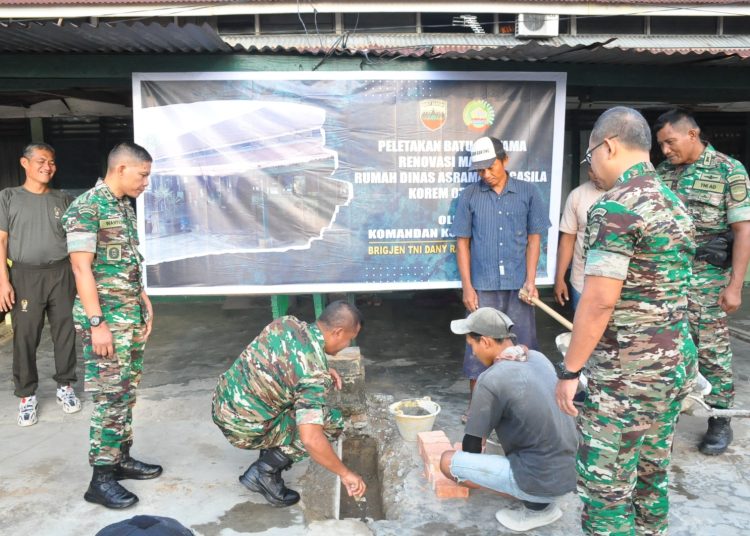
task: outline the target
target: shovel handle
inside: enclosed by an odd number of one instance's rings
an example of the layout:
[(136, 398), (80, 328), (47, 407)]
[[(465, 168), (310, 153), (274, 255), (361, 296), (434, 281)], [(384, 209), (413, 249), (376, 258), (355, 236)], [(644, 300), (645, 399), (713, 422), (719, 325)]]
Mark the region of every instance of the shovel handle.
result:
[(533, 304), (541, 309), (570, 331), (573, 329), (573, 324), (549, 306), (545, 303), (535, 297), (530, 297), (525, 289), (519, 289), (519, 296), (525, 300), (530, 300)]

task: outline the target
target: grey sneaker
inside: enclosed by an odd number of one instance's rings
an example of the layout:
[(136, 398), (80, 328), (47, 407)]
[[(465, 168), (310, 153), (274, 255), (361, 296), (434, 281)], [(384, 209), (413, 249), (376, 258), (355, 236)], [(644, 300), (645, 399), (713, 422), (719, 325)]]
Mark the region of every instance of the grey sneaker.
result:
[(503, 509), (496, 512), (495, 516), (498, 522), (505, 527), (513, 531), (522, 532), (528, 531), (543, 526), (550, 524), (558, 520), (562, 515), (561, 509), (554, 503), (550, 503), (547, 507), (539, 511), (534, 511), (523, 507), (519, 510), (507, 509)]
[(35, 395), (30, 395), (32, 396), (21, 398), (19, 405), (18, 425), (24, 427), (33, 425), (38, 422), (37, 413), (37, 400)]
[(56, 397), (58, 405), (61, 405), (64, 412), (69, 414), (71, 413), (75, 413), (81, 410), (81, 403), (77, 398), (73, 389), (70, 385), (57, 387)]

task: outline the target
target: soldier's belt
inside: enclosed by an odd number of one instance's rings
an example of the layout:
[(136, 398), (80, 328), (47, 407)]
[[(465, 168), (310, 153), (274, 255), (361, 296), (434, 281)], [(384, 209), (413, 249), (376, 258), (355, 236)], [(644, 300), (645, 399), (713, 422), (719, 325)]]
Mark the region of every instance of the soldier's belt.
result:
[(732, 253), (734, 237), (733, 232), (730, 230), (722, 234), (716, 236), (696, 249), (695, 259), (704, 261), (714, 266), (724, 269), (731, 267), (732, 263)]

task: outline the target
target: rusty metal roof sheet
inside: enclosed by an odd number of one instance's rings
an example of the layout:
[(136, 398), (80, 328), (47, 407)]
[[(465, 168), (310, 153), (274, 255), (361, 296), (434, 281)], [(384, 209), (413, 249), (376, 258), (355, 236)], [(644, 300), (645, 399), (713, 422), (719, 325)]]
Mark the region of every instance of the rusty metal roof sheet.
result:
[(697, 61), (715, 61), (723, 64), (741, 62), (750, 58), (750, 36), (604, 36), (600, 35), (566, 36), (537, 40), (519, 39), (511, 35), (475, 34), (409, 34), (292, 35), (222, 36), (237, 51), (268, 53), (283, 53), (356, 55), (396, 57), (455, 58), (516, 61), (538, 61), (560, 63), (687, 63)]

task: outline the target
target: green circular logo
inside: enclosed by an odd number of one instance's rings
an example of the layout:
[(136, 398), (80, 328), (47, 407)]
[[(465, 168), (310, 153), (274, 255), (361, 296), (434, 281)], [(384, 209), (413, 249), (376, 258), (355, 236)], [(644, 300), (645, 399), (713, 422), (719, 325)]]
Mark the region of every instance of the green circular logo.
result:
[(465, 107), (463, 111), (463, 121), (470, 130), (479, 131), (483, 131), (493, 124), (495, 116), (495, 111), (491, 104), (484, 100), (476, 99), (469, 102)]

